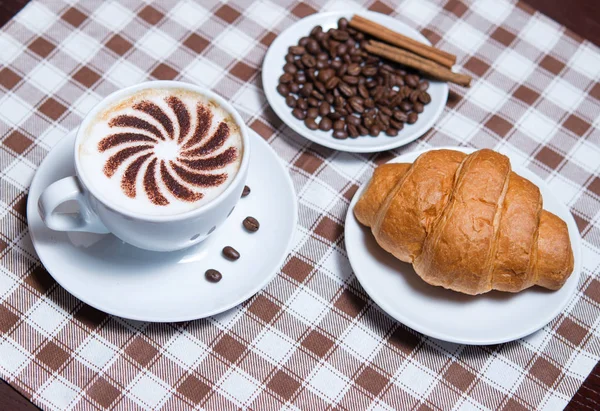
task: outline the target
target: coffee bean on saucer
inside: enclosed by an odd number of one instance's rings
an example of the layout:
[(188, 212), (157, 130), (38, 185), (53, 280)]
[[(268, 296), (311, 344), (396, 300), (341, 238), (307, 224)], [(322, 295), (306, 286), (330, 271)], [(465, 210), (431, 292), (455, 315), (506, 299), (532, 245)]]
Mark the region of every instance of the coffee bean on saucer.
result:
[(243, 220), (243, 224), (246, 229), (251, 232), (257, 232), (260, 226), (258, 220), (253, 217), (248, 216)]
[(245, 197), (249, 195), (251, 191), (250, 187), (246, 185), (245, 185), (243, 190), (242, 197)]
[(218, 271), (214, 269), (208, 269), (205, 273), (205, 278), (210, 282), (216, 283), (220, 281), (222, 278), (222, 274)]
[(234, 261), (240, 258), (240, 256), (239, 252), (232, 247), (231, 246), (227, 246), (223, 248), (222, 253), (224, 257), (230, 260)]

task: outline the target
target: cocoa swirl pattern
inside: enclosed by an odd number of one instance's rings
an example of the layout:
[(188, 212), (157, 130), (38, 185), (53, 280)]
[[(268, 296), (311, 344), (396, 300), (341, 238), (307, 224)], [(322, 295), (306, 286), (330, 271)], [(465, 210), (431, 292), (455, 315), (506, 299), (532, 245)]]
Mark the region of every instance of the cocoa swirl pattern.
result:
[[(136, 115), (120, 114), (108, 121), (111, 128), (124, 129), (104, 137), (98, 144), (98, 151), (103, 152), (117, 148), (119, 149), (105, 161), (103, 172), (110, 179), (126, 161), (131, 160), (124, 171), (120, 182), (123, 193), (130, 198), (136, 198), (138, 181), (140, 174), (144, 192), (148, 199), (157, 206), (167, 206), (170, 202), (163, 192), (159, 180), (172, 196), (181, 201), (194, 202), (202, 199), (204, 195), (200, 189), (219, 186), (227, 180), (227, 172), (213, 173), (236, 161), (239, 154), (235, 147), (230, 147), (217, 154), (218, 150), (224, 146), (230, 134), (230, 128), (226, 122), (220, 122), (212, 135), (208, 136), (213, 120), (213, 114), (209, 108), (199, 102), (196, 107), (196, 127), (191, 131), (192, 119), (187, 107), (178, 97), (171, 96), (164, 99), (172, 113), (166, 113), (162, 107), (150, 101), (144, 100), (131, 107), (137, 112), (143, 113), (155, 120), (158, 126)], [(156, 152), (156, 146), (164, 142), (171, 142), (177, 144), (177, 156), (170, 160), (161, 159)]]

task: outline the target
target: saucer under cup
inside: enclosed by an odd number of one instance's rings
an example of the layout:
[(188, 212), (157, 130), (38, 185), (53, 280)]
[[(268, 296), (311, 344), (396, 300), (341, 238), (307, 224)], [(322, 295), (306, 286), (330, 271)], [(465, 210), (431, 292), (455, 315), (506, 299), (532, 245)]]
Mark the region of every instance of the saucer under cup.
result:
[[(269, 283), (277, 273), (290, 249), (297, 219), (297, 202), (291, 178), (282, 162), (266, 142), (253, 131), (248, 130), (252, 146), (247, 184), (251, 189), (250, 195), (240, 199), (234, 211), (220, 227), (204, 241), (187, 249), (170, 252), (156, 252), (139, 249), (123, 242), (110, 233), (105, 235), (75, 232), (59, 232), (48, 229), (39, 216), (37, 204), (41, 192), (53, 182), (75, 173), (73, 159), (75, 132), (70, 132), (47, 156), (38, 169), (30, 188), (27, 206), (27, 215), (32, 242), (42, 263), (55, 280), (69, 292), (84, 302), (107, 313), (135, 320), (162, 322), (193, 320), (219, 313), (235, 306), (249, 298)], [(232, 246), (242, 254), (238, 261), (229, 261), (221, 255), (224, 246)], [(249, 215), (260, 221), (260, 229), (252, 233), (243, 228), (242, 221)], [(218, 269), (224, 277), (217, 283), (209, 283), (205, 277), (205, 270)]]

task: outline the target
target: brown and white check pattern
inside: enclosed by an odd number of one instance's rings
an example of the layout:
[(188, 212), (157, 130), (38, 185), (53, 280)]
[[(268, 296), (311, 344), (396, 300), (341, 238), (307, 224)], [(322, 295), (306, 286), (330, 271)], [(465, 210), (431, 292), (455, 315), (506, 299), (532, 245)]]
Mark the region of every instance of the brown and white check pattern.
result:
[[(600, 53), (597, 48), (523, 4), (498, 0), (458, 1), (390, 0), (350, 4), (346, 1), (234, 1), (224, 4), (214, 1), (33, 1), (0, 31), (0, 375), (32, 401), (45, 409), (230, 409), (323, 408), (370, 409), (562, 409), (600, 358), (600, 129)], [(102, 97), (122, 87), (151, 78), (183, 80), (207, 86), (233, 102), (251, 128), (263, 136), (288, 164), (299, 198), (299, 224), (293, 249), (276, 279), (252, 299), (221, 315), (187, 323), (161, 324), (141, 323), (107, 315), (78, 301), (57, 285), (42, 267), (32, 247), (25, 218), (26, 195), (33, 173), (47, 153)], [(486, 347), (456, 345), (424, 337), (387, 317), (365, 294), (353, 274), (345, 253), (342, 225), (350, 199), (375, 166), (399, 153), (439, 145), (487, 147), (517, 155), (528, 168), (542, 177), (571, 208), (583, 238), (583, 271), (577, 293), (563, 313), (539, 332), (513, 343)], [(261, 88), (259, 67), (266, 50), (277, 34), (297, 20), (319, 10), (368, 9), (392, 15), (419, 30), (436, 45), (458, 55), (458, 67), (476, 78), (470, 90), (452, 86), (447, 108), (433, 130), (413, 144), (393, 152), (365, 155), (336, 152), (302, 139), (280, 122), (269, 108)]]

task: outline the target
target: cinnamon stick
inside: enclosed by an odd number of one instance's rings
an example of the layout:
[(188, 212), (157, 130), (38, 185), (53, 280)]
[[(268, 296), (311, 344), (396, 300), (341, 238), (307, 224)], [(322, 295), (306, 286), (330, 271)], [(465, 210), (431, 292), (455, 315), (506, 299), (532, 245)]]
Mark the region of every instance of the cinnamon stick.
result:
[(456, 63), (456, 56), (433, 47), (427, 45), (389, 29), (379, 24), (358, 15), (354, 15), (349, 23), (351, 27), (391, 44), (410, 51), (422, 57), (433, 61), (445, 67), (450, 68)]
[(414, 54), (401, 49), (371, 40), (365, 47), (367, 51), (373, 54), (404, 65), (416, 69), (429, 76), (435, 79), (451, 82), (463, 86), (469, 87), (472, 78), (467, 75), (453, 72), (445, 67)]

